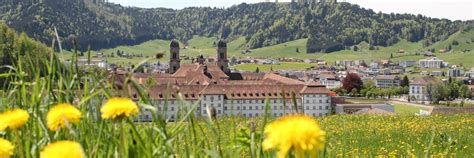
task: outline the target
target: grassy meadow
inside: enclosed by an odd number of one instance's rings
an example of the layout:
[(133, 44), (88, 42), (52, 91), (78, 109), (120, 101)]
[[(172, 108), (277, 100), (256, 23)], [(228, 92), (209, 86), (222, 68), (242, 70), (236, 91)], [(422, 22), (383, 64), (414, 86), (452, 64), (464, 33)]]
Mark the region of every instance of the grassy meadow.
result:
[[(229, 157), (276, 157), (277, 150), (263, 150), (262, 143), (266, 137), (264, 130), (266, 126), (277, 118), (272, 118), (267, 114), (257, 118), (244, 118), (237, 116), (215, 118), (194, 116), (197, 106), (181, 100), (176, 121), (172, 122), (167, 121), (167, 116), (152, 105), (152, 101), (147, 97), (149, 93), (146, 88), (132, 80), (124, 85), (139, 92), (139, 96), (135, 100), (141, 108), (151, 111), (154, 115), (153, 122), (135, 122), (133, 118), (125, 117), (116, 120), (102, 119), (100, 109), (103, 102), (109, 98), (120, 96), (130, 98), (128, 89), (118, 90), (106, 79), (107, 74), (103, 74), (91, 68), (82, 69), (73, 65), (66, 67), (51, 53), (51, 59), (46, 61), (47, 66), (43, 68), (38, 68), (18, 58), (18, 66), (10, 68), (9, 73), (0, 74), (2, 78), (7, 79), (9, 84), (2, 86), (0, 111), (4, 112), (14, 108), (26, 110), (29, 116), (25, 125), (16, 130), (7, 130), (0, 132), (0, 137), (10, 141), (14, 146), (14, 157), (39, 157), (39, 153), (49, 144), (62, 140), (67, 140), (79, 143), (82, 147), (86, 157)], [(346, 115), (335, 115), (319, 118), (315, 118), (326, 133), (325, 147), (316, 153), (322, 157), (357, 157), (362, 156), (373, 157), (377, 156), (388, 157), (471, 157), (474, 152), (474, 115), (452, 115), (418, 116), (405, 114), (392, 116)], [(68, 124), (63, 128), (56, 131), (50, 130), (47, 116), (51, 107), (61, 103), (69, 103), (78, 108), (82, 117), (79, 122)], [(296, 137), (290, 133), (287, 137)], [(294, 152), (290, 152), (290, 156), (294, 156)], [(267, 103), (267, 109), (271, 105)]]

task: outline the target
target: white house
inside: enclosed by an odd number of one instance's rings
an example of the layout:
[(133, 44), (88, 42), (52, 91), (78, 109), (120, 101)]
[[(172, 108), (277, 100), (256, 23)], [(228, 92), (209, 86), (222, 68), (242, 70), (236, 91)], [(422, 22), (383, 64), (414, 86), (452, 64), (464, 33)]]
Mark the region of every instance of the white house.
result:
[(422, 101), (429, 101), (430, 99), (429, 95), (428, 94), (427, 87), (428, 83), (438, 80), (436, 78), (432, 77), (423, 77), (421, 78), (417, 78), (411, 81), (409, 85), (409, 94), (410, 98), (415, 100)]

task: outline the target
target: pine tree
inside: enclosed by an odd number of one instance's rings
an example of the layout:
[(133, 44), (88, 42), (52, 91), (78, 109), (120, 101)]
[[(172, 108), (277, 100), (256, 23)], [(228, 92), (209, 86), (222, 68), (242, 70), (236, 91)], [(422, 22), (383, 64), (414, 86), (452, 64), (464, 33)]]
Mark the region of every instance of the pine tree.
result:
[(407, 76), (405, 75), (402, 80), (400, 86), (404, 87), (408, 87), (409, 85), (409, 80)]

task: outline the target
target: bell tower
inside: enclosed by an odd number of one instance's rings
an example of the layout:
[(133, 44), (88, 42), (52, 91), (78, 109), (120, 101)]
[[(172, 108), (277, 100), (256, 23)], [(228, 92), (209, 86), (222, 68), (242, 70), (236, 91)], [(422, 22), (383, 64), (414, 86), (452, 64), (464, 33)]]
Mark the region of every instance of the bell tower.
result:
[(179, 42), (176, 40), (172, 40), (170, 46), (170, 55), (169, 68), (168, 72), (171, 74), (175, 73), (180, 67), (180, 63), (179, 52), (180, 48), (179, 47)]
[(227, 43), (222, 40), (220, 40), (217, 45), (217, 65), (222, 71), (226, 73), (230, 73), (227, 55)]

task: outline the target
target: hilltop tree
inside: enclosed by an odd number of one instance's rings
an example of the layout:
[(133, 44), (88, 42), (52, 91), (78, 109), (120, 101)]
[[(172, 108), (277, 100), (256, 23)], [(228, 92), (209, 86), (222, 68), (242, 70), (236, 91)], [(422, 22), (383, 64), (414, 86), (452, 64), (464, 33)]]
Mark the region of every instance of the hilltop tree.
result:
[(342, 82), (343, 86), (344, 89), (349, 92), (352, 92), (354, 88), (358, 92), (362, 89), (363, 85), (363, 83), (361, 79), (357, 74), (353, 73), (349, 73), (343, 80)]
[(258, 66), (255, 71), (255, 73), (260, 73), (260, 70)]

